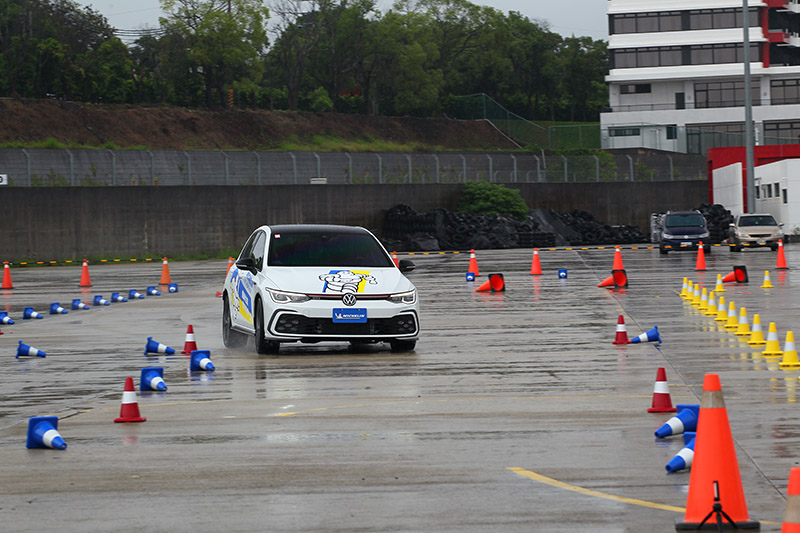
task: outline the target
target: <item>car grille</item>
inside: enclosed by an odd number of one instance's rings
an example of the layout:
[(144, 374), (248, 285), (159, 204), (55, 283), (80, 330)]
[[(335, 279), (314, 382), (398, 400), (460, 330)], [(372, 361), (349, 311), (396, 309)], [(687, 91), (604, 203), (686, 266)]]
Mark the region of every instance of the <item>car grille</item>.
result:
[(280, 315), (274, 323), (274, 331), (278, 334), (301, 336), (388, 336), (411, 335), (417, 332), (416, 316), (412, 314), (402, 314), (391, 318), (369, 319), (364, 323), (334, 323), (332, 319), (312, 318), (290, 313), (285, 313)]

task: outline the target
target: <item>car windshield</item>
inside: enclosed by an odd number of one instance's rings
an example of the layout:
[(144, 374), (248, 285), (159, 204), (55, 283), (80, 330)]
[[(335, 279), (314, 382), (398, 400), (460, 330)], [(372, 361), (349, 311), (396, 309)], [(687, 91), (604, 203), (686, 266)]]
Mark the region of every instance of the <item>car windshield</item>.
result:
[(777, 226), (775, 219), (770, 215), (756, 215), (752, 216), (744, 216), (740, 217), (739, 222), (739, 226)]
[(288, 267), (346, 266), (355, 267), (391, 267), (395, 265), (372, 235), (362, 233), (309, 231), (303, 232), (275, 233), (271, 236), (268, 255), (268, 265)]
[(705, 227), (705, 221), (702, 215), (698, 214), (670, 214), (666, 216), (665, 225), (667, 227)]

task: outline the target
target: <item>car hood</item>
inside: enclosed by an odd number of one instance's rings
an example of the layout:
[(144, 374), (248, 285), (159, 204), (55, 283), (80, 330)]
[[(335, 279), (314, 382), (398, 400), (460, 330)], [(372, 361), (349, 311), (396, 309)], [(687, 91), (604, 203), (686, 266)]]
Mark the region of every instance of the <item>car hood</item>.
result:
[(746, 233), (765, 234), (772, 234), (781, 231), (779, 226), (771, 226), (759, 225), (757, 226), (738, 226), (737, 229)]
[(674, 235), (699, 235), (707, 232), (708, 230), (705, 228), (694, 226), (689, 226), (685, 227), (681, 226), (667, 226), (669, 227), (664, 227), (664, 231), (669, 234)]
[(346, 292), (369, 295), (387, 294), (408, 291), (415, 287), (397, 268), (342, 267), (271, 267), (264, 271), (265, 279), (268, 287), (279, 290), (309, 294), (342, 294)]

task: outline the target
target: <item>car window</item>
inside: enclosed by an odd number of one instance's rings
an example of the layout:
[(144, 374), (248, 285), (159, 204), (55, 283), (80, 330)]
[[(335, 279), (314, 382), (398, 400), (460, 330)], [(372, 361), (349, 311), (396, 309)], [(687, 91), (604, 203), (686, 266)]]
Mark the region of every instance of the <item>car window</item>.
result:
[(259, 232), (254, 241), (252, 250), (252, 254), (256, 267), (259, 271), (263, 270), (264, 264), (264, 259), (266, 238), (264, 232)]
[(670, 227), (705, 227), (705, 220), (703, 216), (699, 214), (668, 214), (665, 221), (665, 226)]
[(389, 267), (393, 266), (392, 261), (377, 241), (370, 234), (326, 232), (293, 232), (289, 233), (275, 233), (271, 235), (268, 254), (268, 266), (289, 266), (293, 267), (310, 266)]
[(777, 226), (777, 223), (773, 217), (769, 215), (759, 215), (757, 216), (744, 216), (740, 217), (739, 222), (739, 226)]
[(238, 260), (244, 259), (252, 256), (252, 249), (255, 242), (256, 238), (260, 232), (254, 232), (248, 239), (242, 249), (239, 256)]

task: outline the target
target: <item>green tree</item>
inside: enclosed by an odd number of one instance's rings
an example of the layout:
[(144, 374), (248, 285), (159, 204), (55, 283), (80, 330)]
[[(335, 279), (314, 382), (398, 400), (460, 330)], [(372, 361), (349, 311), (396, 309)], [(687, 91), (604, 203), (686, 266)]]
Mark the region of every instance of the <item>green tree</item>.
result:
[(589, 37), (571, 37), (565, 39), (559, 54), (559, 58), (562, 70), (563, 92), (568, 109), (568, 119), (572, 121), (593, 121), (599, 119), (599, 108), (608, 101), (607, 88), (603, 80), (605, 75), (608, 71), (608, 53), (605, 41), (594, 40)]
[(473, 214), (496, 215), (512, 216), (518, 219), (524, 219), (528, 214), (529, 210), (527, 205), (518, 190), (509, 188), (501, 184), (494, 184), (483, 182), (467, 182), (464, 186), (458, 207), (459, 211)]

